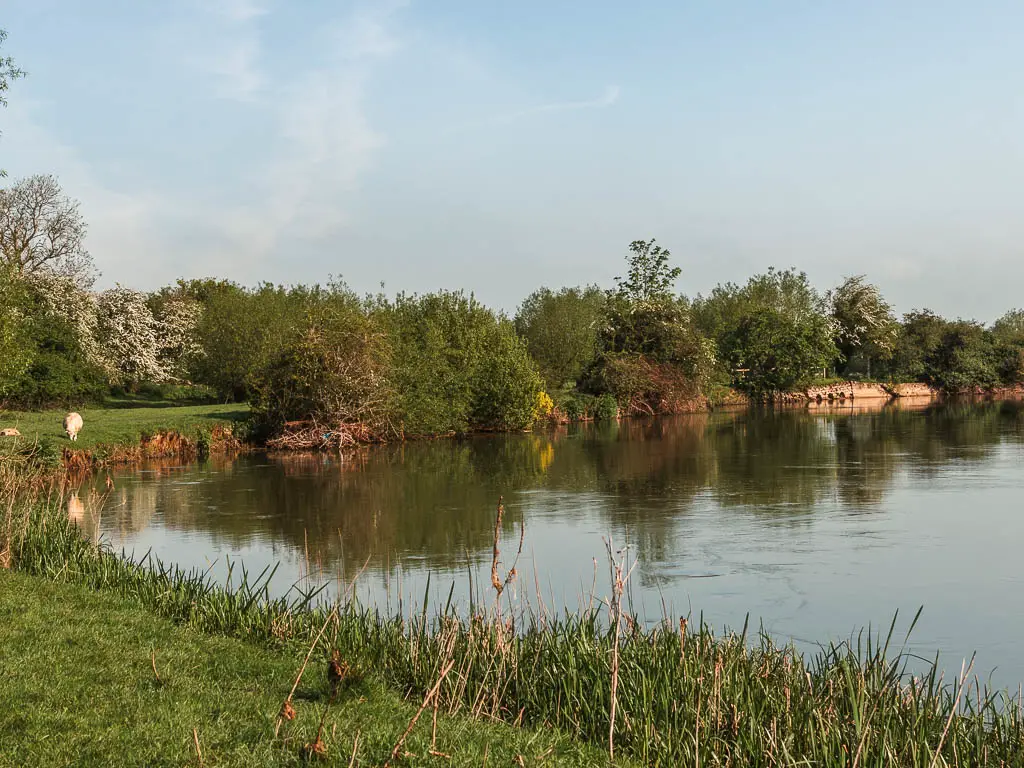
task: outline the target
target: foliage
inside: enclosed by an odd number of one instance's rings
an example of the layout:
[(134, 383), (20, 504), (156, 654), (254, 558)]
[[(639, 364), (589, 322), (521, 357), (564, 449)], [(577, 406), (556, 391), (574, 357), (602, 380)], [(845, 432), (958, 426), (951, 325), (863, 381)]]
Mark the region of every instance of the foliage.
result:
[(529, 351), (548, 387), (555, 388), (577, 380), (586, 366), (591, 363), (596, 353), (598, 328), (605, 303), (605, 293), (595, 286), (564, 288), (556, 292), (546, 288), (538, 289), (522, 302), (515, 319), (516, 330), (525, 340)]
[(42, 294), (29, 285), (29, 308), (25, 319), (26, 343), (33, 352), (31, 364), (9, 391), (10, 399), (21, 407), (40, 408), (59, 404), (69, 408), (102, 400), (107, 390), (106, 372), (94, 362), (76, 326), (65, 316), (53, 309)]
[(717, 286), (708, 298), (697, 297), (693, 310), (698, 327), (716, 341), (720, 360), (735, 377), (737, 386), (752, 397), (770, 399), (779, 394), (805, 385), (830, 365), (838, 354), (833, 339), (836, 327), (824, 301), (810, 284), (805, 273), (769, 269), (767, 273), (753, 276), (743, 288), (731, 283)]
[(179, 291), (167, 292), (148, 297), (147, 303), (153, 313), (158, 341), (157, 355), (161, 366), (168, 376), (177, 379), (187, 379), (205, 353), (198, 339), (198, 328), (203, 312), (203, 306), (199, 301)]
[(168, 374), (160, 358), (160, 329), (143, 293), (119, 286), (101, 293), (97, 305), (97, 332), (98, 340), (109, 363), (113, 382), (135, 387), (142, 381), (164, 381)]
[[(5, 93), (9, 90), (10, 83), (24, 76), (25, 72), (16, 66), (13, 59), (9, 56), (0, 56), (0, 106), (6, 106), (7, 104)], [(2, 46), (7, 37), (7, 33), (5, 29), (0, 29), (0, 46)], [(7, 176), (5, 171), (0, 168), (0, 178)]]
[(505, 430), (520, 430), (529, 427), (535, 420), (537, 406), (543, 383), (524, 343), (516, 333), (511, 322), (500, 318), (497, 323), (486, 330), (484, 352), (476, 363), (471, 382), (473, 397), (470, 414), (471, 425), (479, 428)]
[(34, 356), (34, 351), (29, 342), (25, 319), (27, 304), (27, 292), (24, 283), (11, 267), (0, 264), (0, 398), (5, 397), (13, 386), (21, 377), (31, 363)]
[(915, 310), (903, 316), (892, 361), (890, 377), (894, 380), (917, 381), (928, 381), (926, 360), (932, 355), (940, 343), (947, 326), (947, 321), (928, 309)]
[(544, 391), (539, 391), (536, 396), (533, 411), (533, 420), (537, 420), (545, 418), (551, 415), (555, 408), (554, 400)]
[(873, 360), (888, 361), (893, 355), (897, 340), (898, 326), (890, 304), (884, 300), (878, 287), (867, 283), (864, 275), (847, 278), (842, 284), (827, 295), (836, 329), (836, 344), (847, 372), (851, 370), (855, 356), (861, 357), (867, 364), (867, 374), (871, 376), (871, 364)]
[(1016, 309), (1008, 312), (994, 323), (991, 331), (997, 360), (998, 372), (1002, 383), (1010, 386), (1024, 383), (1024, 309)]
[(617, 277), (615, 288), (607, 292), (604, 320), (600, 335), (600, 347), (603, 352), (646, 355), (658, 362), (684, 363), (694, 353), (694, 339), (689, 322), (687, 302), (672, 295), (672, 287), (682, 270), (668, 266), (669, 251), (651, 242), (635, 241), (630, 245), (631, 256), (626, 257), (629, 267), (626, 278)]
[(681, 273), (681, 268), (668, 266), (670, 252), (656, 244), (655, 240), (645, 241), (639, 240), (631, 242), (629, 249), (632, 254), (627, 260), (629, 267), (625, 278), (615, 277), (616, 293), (625, 296), (638, 303), (659, 302), (672, 295), (674, 285)]
[(593, 415), (596, 421), (611, 421), (616, 419), (619, 414), (619, 410), (618, 403), (615, 398), (611, 393), (605, 393), (597, 398), (593, 408)]
[(0, 190), (0, 259), (24, 274), (48, 272), (72, 278), (76, 284), (84, 288), (90, 287), (96, 278), (92, 258), (84, 246), (86, 223), (79, 209), (79, 203), (65, 195), (56, 178), (50, 175), (36, 175), (18, 181), (10, 187)]
[(252, 381), (254, 410), (258, 419), (277, 432), (286, 422), (310, 420), (330, 428), (359, 425), (382, 437), (392, 434), (389, 410), (393, 399), (389, 379), (389, 359), (385, 335), (374, 326), (357, 297), (340, 284), (310, 297), (310, 309), (292, 337), (266, 368), (255, 373)]
[(670, 252), (651, 242), (633, 241), (627, 259), (629, 266), (626, 278), (616, 278), (616, 288), (607, 292), (599, 339), (599, 354), (586, 373), (583, 384), (586, 390), (597, 394), (608, 393), (629, 412), (653, 413), (674, 411), (682, 401), (698, 396), (709, 380), (715, 359), (714, 348), (692, 324), (687, 300), (673, 295), (672, 287), (681, 270), (669, 266)]
[(245, 402), (252, 394), (255, 377), (264, 371), (281, 349), (294, 338), (294, 333), (304, 320), (309, 303), (310, 290), (303, 287), (286, 288), (264, 283), (253, 289), (246, 289), (228, 281), (197, 281), (183, 286), (184, 292), (201, 302), (203, 309), (195, 330), (196, 338), (204, 353), (193, 362), (192, 379), (215, 387), (222, 398)]
[(925, 379), (933, 385), (955, 393), (994, 386), (999, 380), (995, 350), (990, 335), (980, 323), (959, 320), (947, 324), (938, 343), (925, 359)]
[(512, 325), (461, 292), (440, 292), (421, 296), (400, 294), (392, 302), (378, 296), (372, 312), (387, 331), (392, 353), (396, 417), (406, 435), (427, 435), (464, 432), (473, 427), (495, 427), (520, 428), (530, 425), (537, 392), (541, 390), (541, 380), (522, 340), (516, 336)]

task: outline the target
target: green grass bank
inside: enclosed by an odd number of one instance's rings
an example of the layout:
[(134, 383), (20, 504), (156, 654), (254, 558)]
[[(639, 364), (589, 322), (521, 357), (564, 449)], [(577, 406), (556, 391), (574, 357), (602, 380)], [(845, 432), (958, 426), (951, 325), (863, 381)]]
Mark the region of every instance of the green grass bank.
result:
[(71, 469), (87, 469), (94, 465), (133, 461), (148, 455), (169, 455), (202, 453), (218, 442), (241, 433), (250, 413), (246, 404), (218, 404), (184, 405), (161, 401), (111, 400), (103, 406), (79, 409), (85, 425), (73, 443), (63, 431), (64, 410), (25, 412), (0, 411), (0, 428), (14, 427), (22, 434), (18, 437), (0, 437), (0, 456), (16, 453), (33, 453), (40, 462), (49, 466), (57, 466), (62, 462)]
[[(0, 728), (0, 766), (104, 766), (127, 765), (284, 766), (306, 764), (305, 745), (316, 743), (318, 731), (326, 752), (315, 761), (327, 765), (383, 765), (419, 707), (371, 678), (355, 679), (341, 688), (332, 704), (323, 661), (308, 666), (292, 700), (296, 718), (283, 724), (279, 738), (274, 738), (276, 716), (295, 678), (303, 654), (267, 648), (173, 623), (113, 592), (0, 570)], [(433, 733), (432, 710), (428, 710), (409, 734), (396, 765), (478, 766), (523, 764), (585, 766), (601, 764), (602, 752), (549, 729), (526, 729), (442, 714)]]

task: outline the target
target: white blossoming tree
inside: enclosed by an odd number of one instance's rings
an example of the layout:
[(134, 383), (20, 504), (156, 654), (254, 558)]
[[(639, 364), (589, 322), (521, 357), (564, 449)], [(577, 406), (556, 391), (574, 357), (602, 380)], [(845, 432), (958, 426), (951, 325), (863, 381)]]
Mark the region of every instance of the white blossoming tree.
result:
[(103, 371), (109, 376), (113, 373), (111, 361), (103, 354), (102, 348), (98, 341), (98, 304), (96, 295), (81, 288), (72, 276), (43, 271), (28, 276), (27, 280), (44, 305), (49, 313), (66, 321), (75, 331), (78, 343), (88, 362)]
[(186, 378), (193, 364), (204, 352), (197, 335), (197, 327), (202, 315), (202, 305), (196, 300), (185, 297), (174, 297), (162, 302), (154, 314), (156, 323), (158, 338), (158, 358), (166, 375), (176, 378)]
[(168, 373), (161, 359), (161, 327), (148, 306), (145, 294), (119, 286), (99, 294), (97, 305), (97, 336), (104, 356), (109, 362), (112, 375), (112, 382), (132, 387), (143, 381), (160, 382), (168, 379)]

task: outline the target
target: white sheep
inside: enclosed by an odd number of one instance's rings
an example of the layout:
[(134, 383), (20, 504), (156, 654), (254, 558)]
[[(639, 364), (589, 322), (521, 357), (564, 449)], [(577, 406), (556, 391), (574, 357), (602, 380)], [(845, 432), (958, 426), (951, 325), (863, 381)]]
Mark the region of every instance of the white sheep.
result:
[(66, 415), (63, 422), (63, 428), (71, 441), (76, 441), (78, 432), (83, 428), (83, 420), (80, 414), (76, 412), (71, 412)]

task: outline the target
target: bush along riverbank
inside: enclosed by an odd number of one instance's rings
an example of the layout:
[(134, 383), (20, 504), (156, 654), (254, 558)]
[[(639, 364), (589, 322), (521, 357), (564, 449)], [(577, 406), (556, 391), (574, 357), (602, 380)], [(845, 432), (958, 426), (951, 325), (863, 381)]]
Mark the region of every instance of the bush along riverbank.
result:
[[(311, 657), (309, 669), (325, 669), (334, 654), (342, 669), (360, 670), (382, 685), (443, 714), (465, 715), (522, 726), (552, 726), (621, 760), (651, 765), (816, 765), (823, 766), (1020, 765), (1024, 759), (1024, 725), (1018, 697), (990, 691), (967, 671), (955, 680), (942, 681), (936, 672), (897, 650), (896, 620), (884, 636), (865, 635), (855, 644), (831, 645), (810, 656), (746, 630), (717, 636), (703, 623), (674, 617), (645, 628), (623, 602), (632, 568), (611, 545), (608, 554), (611, 582), (606, 599), (580, 614), (512, 610), (504, 594), (515, 578), (515, 543), (503, 569), (498, 516), (490, 596), (479, 594), (465, 614), (448, 604), (431, 608), (425, 602), (410, 615), (393, 617), (351, 601), (325, 602), (314, 589), (287, 599), (270, 599), (266, 587), (272, 571), (253, 576), (238, 568), (229, 590), (212, 584), (202, 572), (189, 572), (145, 558), (135, 563), (84, 540), (61, 514), (56, 502), (5, 503), (2, 549), (8, 566), (25, 574), (109, 593), (185, 627)], [(291, 696), (280, 701), (278, 728), (286, 734), (291, 710), (309, 705)], [(918, 675), (907, 673), (912, 661)]]

